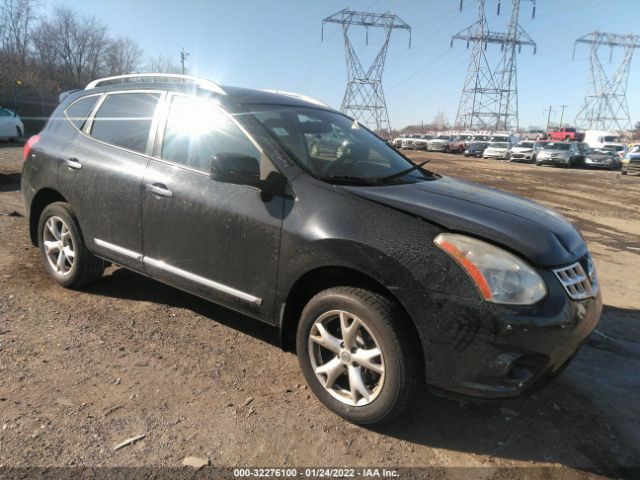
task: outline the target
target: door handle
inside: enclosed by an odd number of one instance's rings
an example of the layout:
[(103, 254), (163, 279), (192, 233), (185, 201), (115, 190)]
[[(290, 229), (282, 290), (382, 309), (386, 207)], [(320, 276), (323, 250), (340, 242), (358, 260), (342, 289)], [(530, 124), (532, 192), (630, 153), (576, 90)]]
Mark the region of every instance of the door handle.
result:
[(83, 166), (82, 165), (76, 158), (69, 158), (64, 161), (64, 162), (66, 166), (72, 169), (79, 169)]
[(164, 197), (172, 197), (173, 194), (172, 191), (168, 190), (165, 185), (159, 184), (146, 184), (145, 186), (146, 190), (156, 195)]

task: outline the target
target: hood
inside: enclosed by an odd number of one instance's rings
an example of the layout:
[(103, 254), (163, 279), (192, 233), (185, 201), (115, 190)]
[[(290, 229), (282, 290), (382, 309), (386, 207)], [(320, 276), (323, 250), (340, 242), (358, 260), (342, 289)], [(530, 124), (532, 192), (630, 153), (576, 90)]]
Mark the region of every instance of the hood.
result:
[(484, 150), (489, 151), (506, 151), (510, 149), (507, 147), (488, 147)]
[(511, 150), (515, 152), (523, 152), (532, 151), (533, 149), (533, 147), (512, 147), (512, 149)]
[(376, 187), (346, 186), (342, 187), (355, 195), (417, 216), (455, 232), (464, 233), (499, 244), (524, 257), (534, 264), (545, 267), (563, 265), (573, 262), (582, 257), (587, 251), (584, 241), (576, 229), (557, 212), (520, 197), (472, 183), (442, 177), (441, 179), (410, 184)]

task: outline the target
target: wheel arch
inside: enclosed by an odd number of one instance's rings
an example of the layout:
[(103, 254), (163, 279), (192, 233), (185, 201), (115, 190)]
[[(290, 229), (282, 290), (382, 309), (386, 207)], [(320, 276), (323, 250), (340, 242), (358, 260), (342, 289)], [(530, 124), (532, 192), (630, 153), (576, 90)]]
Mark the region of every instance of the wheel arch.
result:
[[(288, 293), (283, 308), (280, 321), (280, 342), (283, 350), (295, 352), (297, 328), (303, 308), (312, 297), (321, 291), (332, 287), (347, 286), (363, 288), (385, 296), (396, 304), (415, 339), (419, 339), (419, 333), (407, 310), (396, 296), (382, 284), (367, 274), (353, 268), (341, 266), (322, 266), (306, 272), (295, 281)], [(424, 353), (420, 344), (419, 353), (423, 357)]]
[(43, 210), (50, 204), (59, 201), (66, 202), (66, 199), (56, 190), (49, 188), (45, 188), (38, 191), (32, 200), (29, 210), (29, 228), (30, 240), (34, 246), (38, 246), (38, 236), (37, 232), (38, 228), (38, 223)]

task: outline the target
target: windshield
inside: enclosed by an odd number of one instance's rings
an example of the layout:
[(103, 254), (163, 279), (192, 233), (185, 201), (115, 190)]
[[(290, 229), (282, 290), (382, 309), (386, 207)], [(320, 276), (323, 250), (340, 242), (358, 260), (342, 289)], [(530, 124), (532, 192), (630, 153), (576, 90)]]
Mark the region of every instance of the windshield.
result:
[(438, 139), (445, 140), (449, 140), (452, 138), (448, 135), (440, 135), (436, 138)]
[(487, 144), (486, 143), (478, 142), (473, 142), (475, 143), (471, 143), (469, 148), (486, 148), (487, 146)]
[(509, 140), (508, 137), (504, 136), (496, 136), (492, 137), (492, 140), (496, 142), (505, 142)]
[[(361, 184), (376, 185), (381, 183), (412, 183), (436, 178), (431, 172), (414, 167), (415, 165), (357, 122), (336, 112), (304, 107), (291, 107), (275, 105), (257, 105), (249, 107), (253, 115), (272, 135), (304, 170), (316, 178), (334, 183)], [(384, 177), (395, 177), (390, 180)]]
[(507, 143), (499, 142), (495, 142), (490, 144), (490, 148), (509, 148), (509, 144)]
[(618, 136), (604, 136), (603, 139), (604, 142), (618, 142), (620, 141), (620, 137)]
[(603, 149), (611, 151), (619, 152), (624, 150), (624, 146), (620, 145), (605, 145), (604, 144)]
[(533, 148), (534, 145), (533, 142), (519, 142), (519, 143), (515, 145), (515, 147), (522, 148)]
[(570, 144), (566, 143), (560, 143), (550, 142), (546, 144), (544, 144), (542, 148), (545, 150), (570, 150)]

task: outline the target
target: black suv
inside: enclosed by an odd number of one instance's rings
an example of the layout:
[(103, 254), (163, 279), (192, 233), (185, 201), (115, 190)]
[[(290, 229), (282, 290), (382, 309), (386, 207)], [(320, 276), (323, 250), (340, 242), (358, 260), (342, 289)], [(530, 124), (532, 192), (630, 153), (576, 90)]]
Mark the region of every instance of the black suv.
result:
[[(45, 268), (59, 284), (74, 289), (100, 278), (107, 264), (115, 263), (243, 313), (280, 329), (283, 348), (297, 351), (301, 369), (312, 390), (327, 407), (354, 423), (373, 424), (391, 418), (412, 401), (415, 386), (424, 380), (434, 391), (470, 397), (498, 398), (522, 395), (545, 383), (565, 366), (596, 325), (601, 311), (601, 299), (593, 263), (580, 233), (556, 212), (519, 197), (441, 176), (413, 163), (359, 123), (313, 99), (300, 95), (220, 86), (205, 80), (182, 76), (132, 75), (95, 81), (64, 99), (40, 134), (26, 144), (22, 188), (33, 243), (40, 248)], [(315, 155), (310, 146), (328, 132), (341, 136), (344, 148)]]

